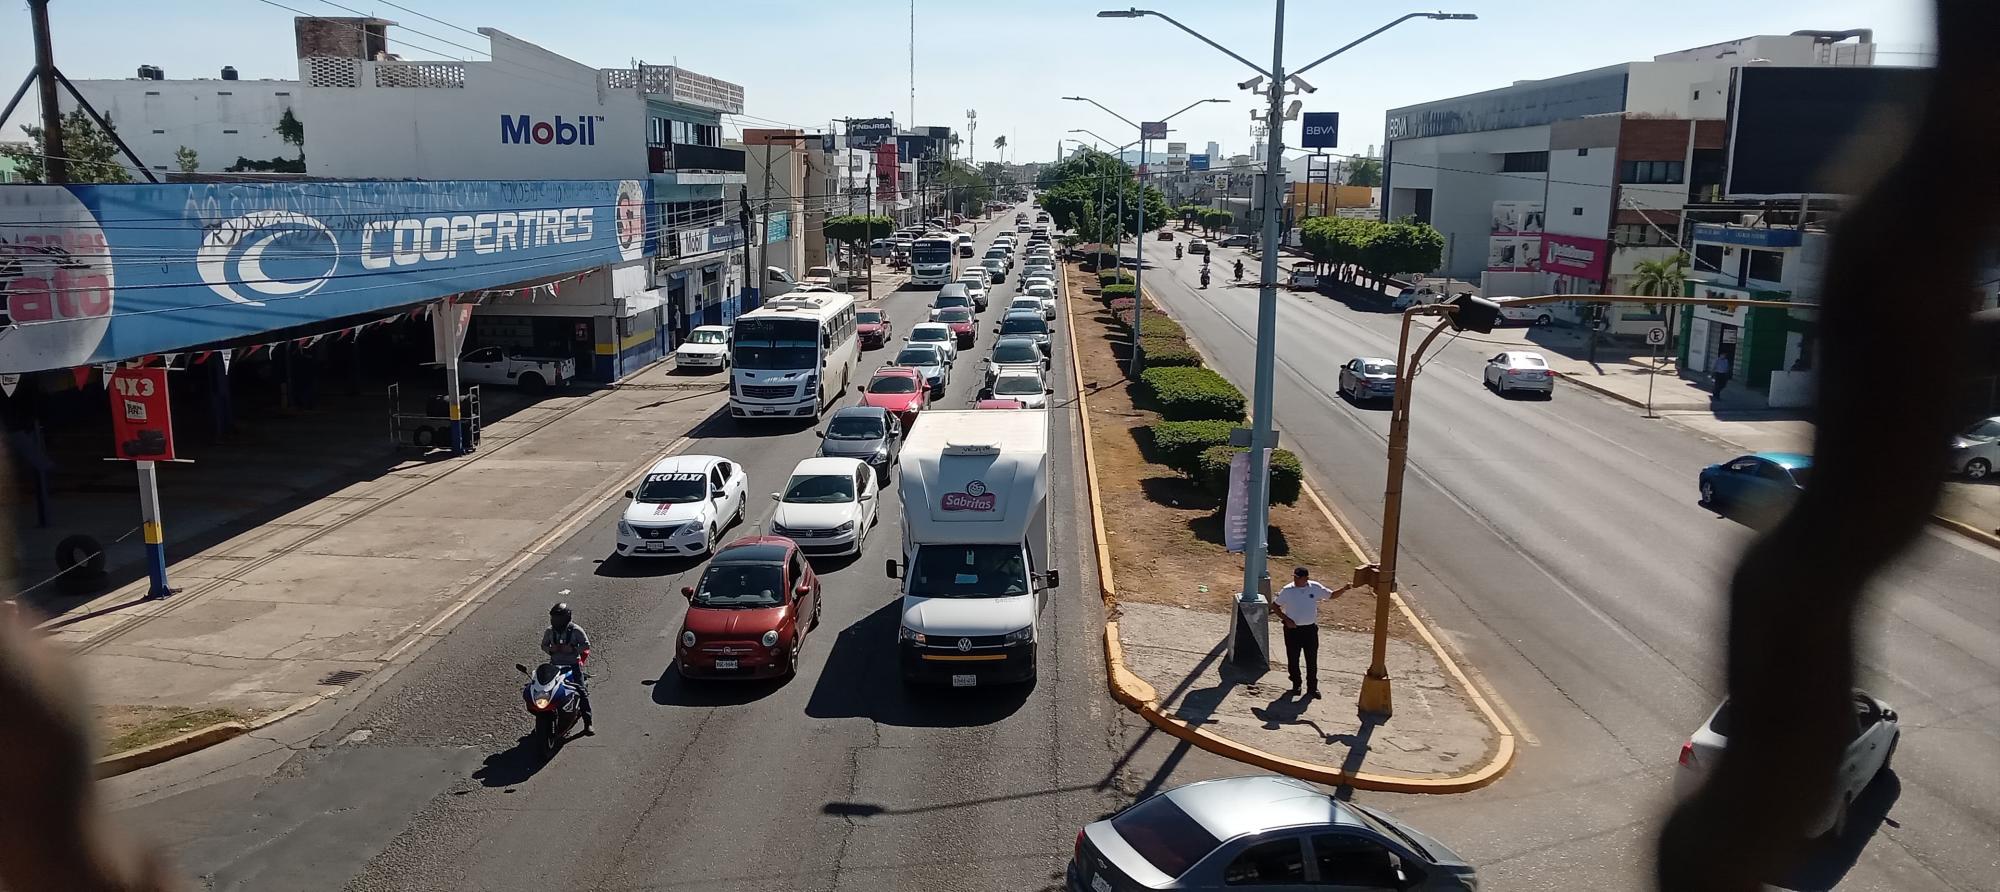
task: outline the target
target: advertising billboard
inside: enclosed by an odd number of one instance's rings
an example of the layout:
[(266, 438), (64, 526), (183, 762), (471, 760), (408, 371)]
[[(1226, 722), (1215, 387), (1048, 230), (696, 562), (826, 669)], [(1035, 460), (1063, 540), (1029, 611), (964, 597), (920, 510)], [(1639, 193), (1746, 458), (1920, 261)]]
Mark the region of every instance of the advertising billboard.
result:
[(1183, 142), (1169, 142), (1167, 145), (1167, 153), (1171, 155), (1183, 155), (1187, 154), (1187, 143)]
[(890, 141), (875, 146), (877, 191), (876, 199), (881, 202), (890, 203), (895, 201), (897, 196), (900, 158), (897, 143)]
[(1211, 163), (1211, 155), (1205, 154), (1189, 154), (1187, 162), (1187, 166), (1190, 171), (1204, 171), (1210, 169)]
[(173, 461), (175, 456), (168, 390), (168, 370), (162, 367), (144, 368), (120, 368), (113, 370), (105, 382), (111, 403), (115, 457), (128, 460)]
[(1338, 146), (1339, 112), (1307, 112), (1302, 115), (1302, 138), (1301, 145), (1308, 148), (1330, 148)]
[(1490, 232), (1495, 235), (1540, 234), (1544, 228), (1545, 215), (1542, 202), (1529, 200), (1495, 201), (1492, 206), (1492, 220)]
[(1601, 282), (1605, 280), (1608, 269), (1610, 246), (1608, 240), (1545, 232), (1541, 238), (1542, 251), (1541, 268), (1545, 271)]
[(1879, 67), (1793, 67), (1745, 66), (1733, 70), (1726, 192), (1728, 197), (1793, 199), (1812, 196), (1854, 194), (1877, 166), (1873, 159), (1895, 156), (1912, 133), (1921, 110), (1921, 99), (1932, 75), (1930, 69)]
[(1541, 241), (1540, 237), (1520, 236), (1496, 236), (1489, 237), (1488, 245), (1489, 253), (1486, 269), (1490, 271), (1534, 271), (1539, 269), (1541, 264)]
[(891, 139), (895, 131), (894, 119), (885, 118), (847, 118), (847, 130), (848, 142), (850, 147), (872, 149)]
[(650, 182), (639, 180), (539, 180), (535, 181), (432, 181), (11, 186), (0, 192), (0, 303), (6, 314), (0, 333), (0, 373), (34, 371), (133, 358), (313, 323), (640, 258), (649, 253)]
[(1157, 122), (1141, 122), (1140, 127), (1141, 138), (1147, 140), (1167, 138), (1168, 129), (1165, 121)]

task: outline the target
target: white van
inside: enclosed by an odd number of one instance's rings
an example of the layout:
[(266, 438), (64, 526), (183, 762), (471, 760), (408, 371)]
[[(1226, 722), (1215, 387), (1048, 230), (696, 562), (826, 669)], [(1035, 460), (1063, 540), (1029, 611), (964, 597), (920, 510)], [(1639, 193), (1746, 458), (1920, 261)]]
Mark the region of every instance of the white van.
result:
[(902, 580), (897, 649), (904, 681), (909, 684), (938, 684), (957, 688), (1032, 681), (1037, 673), (1040, 616), (1060, 578), (1051, 564), (1048, 515), (1048, 414), (1045, 410), (1000, 411), (926, 411), (903, 445), (899, 483), (904, 517), (903, 559), (887, 561), (887, 575)]

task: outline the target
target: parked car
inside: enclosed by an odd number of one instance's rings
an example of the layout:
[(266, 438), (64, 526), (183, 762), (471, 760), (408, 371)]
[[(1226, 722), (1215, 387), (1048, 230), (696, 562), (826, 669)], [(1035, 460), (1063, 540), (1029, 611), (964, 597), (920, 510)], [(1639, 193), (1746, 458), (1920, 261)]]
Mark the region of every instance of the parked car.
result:
[[(1858, 689), (1852, 692), (1853, 722), (1847, 729), (1850, 736), (1838, 770), (1833, 800), (1826, 803), (1823, 816), (1809, 831), (1812, 837), (1842, 835), (1851, 806), (1878, 773), (1889, 766), (1900, 738), (1898, 715), (1888, 704)], [(1725, 752), (1732, 725), (1732, 703), (1725, 699), (1682, 746), (1675, 775), (1675, 792), (1684, 798), (1697, 790)]]
[(1980, 480), (1989, 476), (2000, 462), (2000, 415), (1977, 422), (1955, 437), (1950, 447), (1949, 458), (1949, 470), (1973, 480)]
[(551, 385), (563, 385), (572, 380), (575, 374), (574, 358), (530, 355), (493, 346), (478, 348), (467, 352), (458, 359), (461, 384), (512, 385), (530, 392), (538, 392)]
[(957, 337), (949, 325), (938, 322), (925, 322), (913, 326), (906, 340), (906, 344), (921, 344), (930, 343), (938, 345), (945, 352), (947, 363), (956, 362), (958, 354), (956, 343)]
[[(888, 366), (878, 369), (866, 385), (858, 385), (857, 389), (861, 394), (861, 406), (880, 408), (893, 414), (906, 431), (913, 425), (918, 414), (929, 405), (930, 390), (922, 366)], [(926, 346), (913, 353), (908, 349), (901, 351), (897, 357), (899, 361), (907, 357), (914, 362), (929, 360), (934, 350)]]
[(1373, 399), (1393, 399), (1396, 383), (1396, 366), (1393, 360), (1373, 357), (1357, 357), (1350, 360), (1341, 367), (1338, 387), (1341, 392), (1357, 402)]
[(950, 381), (951, 373), (951, 363), (945, 351), (945, 345), (941, 343), (906, 343), (895, 359), (895, 363), (915, 370), (927, 388), (930, 398), (934, 399), (942, 396)]
[(856, 329), (861, 347), (865, 349), (880, 348), (895, 340), (893, 323), (888, 314), (882, 310), (873, 308), (865, 308), (856, 310)]
[(808, 555), (859, 555), (865, 546), (866, 535), (877, 521), (878, 485), (877, 474), (862, 461), (844, 457), (814, 457), (798, 462), (784, 490), (770, 494), (778, 503), (770, 528), (774, 534), (792, 539)]
[(1794, 503), (1810, 476), (1811, 460), (1807, 455), (1783, 452), (1757, 452), (1705, 467), (1697, 477), (1701, 504), (1714, 510), (1737, 509), (1762, 514), (1782, 513)]
[(1554, 375), (1541, 355), (1530, 351), (1505, 351), (1489, 359), (1483, 373), (1484, 383), (1499, 395), (1504, 396), (1513, 391), (1533, 391), (1552, 397), (1553, 393)]
[(1035, 313), (1010, 311), (995, 330), (996, 334), (1003, 337), (1011, 335), (1026, 335), (1034, 338), (1040, 351), (1046, 356), (1051, 352), (1051, 335), (1052, 327), (1043, 314)]
[(889, 240), (885, 239), (876, 239), (870, 243), (868, 252), (870, 257), (886, 259), (891, 256), (893, 247)]
[(1202, 239), (1196, 238), (1191, 240), (1187, 248), (1187, 253), (1194, 254), (1209, 254), (1209, 245)]
[(1256, 238), (1249, 234), (1238, 233), (1224, 236), (1217, 242), (1223, 247), (1232, 247), (1249, 248), (1255, 245)]
[(887, 485), (890, 470), (899, 462), (904, 426), (895, 412), (880, 405), (868, 405), (864, 404), (840, 408), (830, 416), (826, 428), (815, 433), (822, 440), (816, 454), (823, 457), (840, 457), (860, 460), (874, 469), (880, 484)]
[(984, 372), (983, 389), (989, 389), (998, 374), (1011, 370), (1045, 371), (1051, 367), (1051, 360), (1041, 353), (1039, 345), (1032, 336), (1013, 336), (1000, 338), (995, 343), (988, 357), (982, 361)]
[(1048, 396), (1054, 392), (1047, 384), (1041, 369), (1010, 369), (998, 373), (993, 379), (986, 393), (981, 396), (1017, 400), (1024, 408), (1037, 409), (1048, 408)]
[(1424, 287), (1406, 287), (1401, 289), (1391, 303), (1391, 309), (1400, 310), (1423, 304), (1434, 303), (1442, 299), (1442, 294), (1426, 286)]
[(1553, 323), (1553, 318), (1547, 306), (1534, 304), (1522, 305), (1510, 303), (1521, 299), (1519, 297), (1497, 296), (1489, 299), (1500, 305), (1500, 315), (1498, 320), (1501, 324), (1512, 323), (1519, 323), (1537, 326), (1547, 326)]
[(747, 494), (747, 475), (738, 463), (715, 455), (680, 455), (661, 459), (648, 469), (636, 488), (625, 492), (629, 502), (616, 528), (616, 554), (628, 557), (696, 556), (712, 552), (724, 531), (743, 519)]
[(1287, 286), (1294, 290), (1316, 290), (1319, 286), (1319, 276), (1316, 264), (1310, 261), (1304, 261), (1293, 264), (1289, 269), (1287, 276)]
[(958, 307), (942, 309), (935, 312), (933, 321), (949, 326), (955, 337), (957, 348), (968, 349), (976, 345), (976, 321), (970, 308)]
[(740, 538), (718, 552), (703, 573), (698, 584), (681, 589), (689, 604), (677, 643), (675, 665), (681, 676), (691, 679), (722, 679), (790, 678), (796, 674), (799, 656), (808, 633), (818, 625), (821, 609), (820, 582), (793, 541), (779, 535)]
[(683, 369), (706, 368), (719, 370), (728, 368), (730, 359), (730, 344), (734, 330), (728, 327), (703, 325), (691, 330), (686, 340), (674, 349), (676, 367)]
[(845, 272), (830, 266), (816, 266), (808, 269), (806, 275), (799, 280), (800, 285), (816, 285), (838, 291), (846, 291), (849, 287), (849, 277)]
[(1474, 868), (1441, 842), (1372, 808), (1336, 798), (1304, 782), (1285, 777), (1259, 776), (1201, 781), (1156, 794), (1106, 820), (1090, 823), (1078, 835), (1064, 885), (1068, 892), (1151, 889), (1194, 890), (1266, 889), (1473, 891), (1479, 887)]

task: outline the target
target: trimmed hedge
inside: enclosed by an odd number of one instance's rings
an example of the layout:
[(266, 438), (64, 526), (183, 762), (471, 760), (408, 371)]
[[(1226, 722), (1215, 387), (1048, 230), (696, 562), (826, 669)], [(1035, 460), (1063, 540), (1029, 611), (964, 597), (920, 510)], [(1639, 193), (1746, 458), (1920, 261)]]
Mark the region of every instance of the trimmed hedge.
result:
[[(1162, 337), (1185, 340), (1185, 332), (1177, 322), (1155, 308), (1149, 308), (1143, 320), (1142, 338), (1153, 338)], [(1129, 308), (1116, 313), (1116, 320), (1129, 331), (1132, 324), (1132, 313)]]
[(1099, 285), (1136, 284), (1136, 278), (1132, 273), (1121, 270), (1107, 270), (1099, 273)]
[(1130, 297), (1125, 297), (1112, 300), (1108, 304), (1112, 311), (1120, 317), (1123, 317), (1129, 314), (1135, 304), (1135, 299)]
[(1239, 422), (1244, 416), (1245, 399), (1242, 393), (1219, 374), (1202, 367), (1168, 366), (1146, 368), (1141, 375), (1141, 394), (1151, 401), (1164, 418), (1171, 421), (1214, 419)]
[(1194, 421), (1161, 421), (1148, 426), (1148, 434), (1153, 460), (1192, 478), (1200, 472), (1202, 454), (1211, 447), (1227, 445), (1231, 430), (1236, 426), (1234, 422), (1219, 420), (1198, 420)]
[(1200, 356), (1184, 339), (1169, 337), (1147, 337), (1142, 339), (1146, 367), (1198, 367), (1203, 364)]
[[(1291, 452), (1282, 448), (1273, 450), (1269, 472), (1269, 501), (1274, 504), (1292, 505), (1296, 503), (1302, 493), (1302, 469), (1297, 457)], [(1225, 444), (1205, 449), (1199, 456), (1196, 480), (1218, 499), (1227, 499), (1229, 466), (1234, 455), (1247, 449), (1230, 446)]]
[(1131, 284), (1108, 284), (1101, 287), (1101, 299), (1110, 300), (1125, 298), (1136, 298), (1136, 286)]

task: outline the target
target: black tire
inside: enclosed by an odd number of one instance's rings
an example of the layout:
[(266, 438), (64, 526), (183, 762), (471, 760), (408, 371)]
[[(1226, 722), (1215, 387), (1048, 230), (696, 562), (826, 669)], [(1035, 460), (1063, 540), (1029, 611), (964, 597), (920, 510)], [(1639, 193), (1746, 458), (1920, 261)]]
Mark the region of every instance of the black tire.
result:
[(412, 441), (416, 447), (426, 449), (433, 448), (437, 443), (437, 429), (429, 427), (419, 427), (413, 432)]
[(546, 761), (552, 758), (560, 744), (554, 731), (554, 719), (546, 715), (537, 715), (536, 726), (532, 736), (532, 744), (539, 759)]
[(747, 503), (747, 495), (745, 500), (739, 503), (737, 510), (733, 514), (730, 526), (740, 525), (743, 521)]
[(1712, 482), (1704, 480), (1699, 483), (1700, 504), (1714, 510), (1720, 510), (1720, 500), (1716, 495)]
[(66, 594), (82, 594), (92, 592), (102, 587), (106, 578), (106, 560), (103, 545), (93, 537), (83, 534), (73, 534), (57, 542), (55, 553), (56, 564), (60, 574), (58, 586)]
[(1992, 470), (1991, 462), (1982, 458), (1976, 458), (1967, 462), (1963, 474), (1969, 479), (1977, 480), (1985, 478), (1991, 474)]
[(523, 391), (530, 394), (539, 394), (545, 391), (547, 387), (547, 381), (540, 375), (532, 372), (521, 374), (517, 380), (518, 387)]
[(1552, 317), (1545, 313), (1540, 315), (1535, 319), (1533, 324), (1538, 327), (1545, 327), (1552, 324)]

